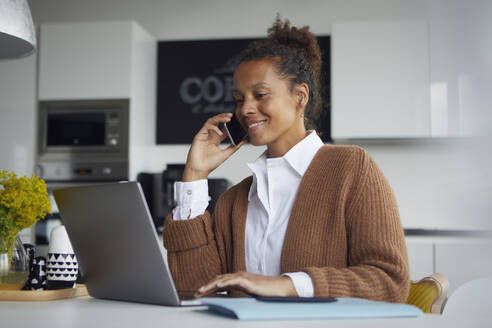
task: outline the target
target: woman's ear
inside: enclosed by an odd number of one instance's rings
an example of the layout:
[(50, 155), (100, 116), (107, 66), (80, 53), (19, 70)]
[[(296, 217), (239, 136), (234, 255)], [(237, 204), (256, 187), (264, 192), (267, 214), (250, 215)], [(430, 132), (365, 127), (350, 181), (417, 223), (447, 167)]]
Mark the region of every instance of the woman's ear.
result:
[(300, 107), (304, 108), (307, 104), (309, 100), (309, 87), (306, 83), (302, 83), (297, 85), (296, 86), (296, 94), (298, 99), (298, 103)]

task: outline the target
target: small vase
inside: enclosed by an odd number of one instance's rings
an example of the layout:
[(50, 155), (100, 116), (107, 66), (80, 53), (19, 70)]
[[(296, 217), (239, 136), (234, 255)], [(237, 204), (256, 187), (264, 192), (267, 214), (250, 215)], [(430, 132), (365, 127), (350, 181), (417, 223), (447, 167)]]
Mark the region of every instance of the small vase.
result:
[[(0, 256), (0, 290), (21, 290), (28, 279), (29, 275), (29, 260), (27, 254), (19, 237), (18, 236), (1, 247)], [(9, 257), (8, 250), (13, 249), (11, 254)], [(12, 247), (10, 243), (15, 243)]]
[(56, 289), (73, 288), (77, 279), (78, 269), (78, 263), (71, 244), (68, 234), (64, 225), (61, 225), (54, 228), (51, 232), (50, 241), (48, 249), (47, 276), (47, 289)]

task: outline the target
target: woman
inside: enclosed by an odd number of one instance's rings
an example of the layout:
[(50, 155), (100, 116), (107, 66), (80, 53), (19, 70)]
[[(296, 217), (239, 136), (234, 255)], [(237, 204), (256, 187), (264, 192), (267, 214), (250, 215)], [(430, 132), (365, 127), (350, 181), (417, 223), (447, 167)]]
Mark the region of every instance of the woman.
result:
[(206, 211), (208, 194), (206, 177), (246, 142), (222, 150), (218, 144), (227, 137), (218, 124), (230, 121), (232, 114), (224, 113), (210, 118), (196, 135), (190, 148), (182, 181), (176, 185), (178, 205), (165, 221), (163, 238), (168, 254), (168, 262), (179, 292), (194, 292), (197, 297), (223, 290), (241, 291), (251, 294), (277, 296), (303, 296), (358, 297), (395, 302), (406, 302), (409, 288), (409, 270), (405, 243), (396, 202), (390, 186), (374, 161), (364, 149), (356, 146), (324, 145), (315, 132), (305, 130), (319, 117), (321, 105), (320, 86), (321, 54), (316, 38), (306, 27), (299, 29), (277, 18), (269, 33), (268, 39), (254, 43), (244, 50), (234, 75), (234, 97), (237, 104), (235, 113), (240, 124), (247, 130), (251, 145), (267, 145), (267, 151), (249, 166), (253, 174), (224, 193), (217, 203), (213, 217)]

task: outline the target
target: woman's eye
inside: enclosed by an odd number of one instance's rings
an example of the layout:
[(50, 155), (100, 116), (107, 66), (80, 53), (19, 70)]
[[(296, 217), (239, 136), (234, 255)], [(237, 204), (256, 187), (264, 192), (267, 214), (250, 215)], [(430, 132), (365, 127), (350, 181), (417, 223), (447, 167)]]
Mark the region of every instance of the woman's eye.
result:
[(260, 99), (266, 96), (268, 94), (264, 93), (258, 93), (257, 95), (256, 93), (256, 98), (259, 98)]
[(236, 104), (237, 105), (241, 104), (243, 101), (242, 99), (235, 99), (234, 101)]

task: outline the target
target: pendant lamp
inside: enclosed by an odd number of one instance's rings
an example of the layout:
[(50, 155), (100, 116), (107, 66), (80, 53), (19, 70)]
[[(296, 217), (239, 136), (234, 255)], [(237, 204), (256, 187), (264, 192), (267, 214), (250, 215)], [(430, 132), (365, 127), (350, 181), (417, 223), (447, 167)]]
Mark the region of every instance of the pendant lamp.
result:
[(27, 0), (0, 0), (0, 59), (16, 58), (20, 58), (28, 56), (35, 52), (36, 48), (36, 39), (35, 30), (31, 14)]

